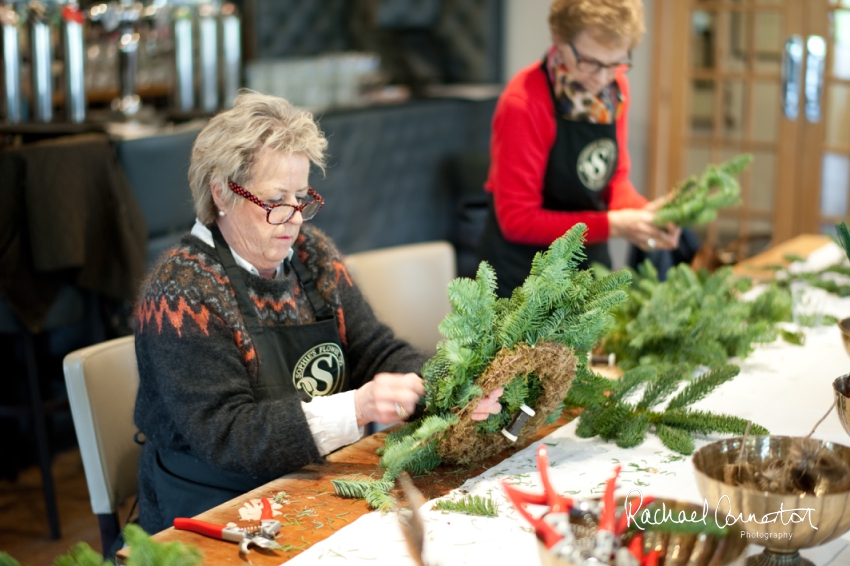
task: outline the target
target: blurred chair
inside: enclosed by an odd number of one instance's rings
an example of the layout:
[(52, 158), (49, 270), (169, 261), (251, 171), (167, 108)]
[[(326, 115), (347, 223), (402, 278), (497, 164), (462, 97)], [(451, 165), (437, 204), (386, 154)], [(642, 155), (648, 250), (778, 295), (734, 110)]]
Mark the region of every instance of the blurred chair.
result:
[(191, 229), (195, 218), (193, 201), (188, 181), (188, 173), (193, 145), (200, 129), (182, 132), (120, 141), (116, 145), (119, 160), (142, 211), (148, 230), (148, 266), (152, 265), (161, 253), (175, 245), (185, 233)]
[[(52, 458), (50, 448), (47, 421), (48, 416), (58, 411), (67, 410), (68, 402), (64, 399), (45, 399), (45, 392), (41, 382), (47, 377), (40, 375), (35, 343), (36, 337), (23, 323), (5, 301), (0, 300), (0, 334), (12, 334), (21, 342), (25, 372), (26, 388), (28, 400), (28, 405), (0, 405), (0, 418), (9, 419), (29, 418), (32, 422), (36, 440), (36, 448), (42, 479), (42, 485), (51, 536), (54, 540), (61, 538), (60, 524), (51, 465)], [(86, 307), (84, 298), (78, 289), (69, 285), (62, 287), (43, 320), (40, 334), (79, 322), (84, 319)]]
[(351, 276), (373, 309), (377, 317), (391, 328), (397, 335), (425, 353), (433, 354), (441, 337), (438, 331), (438, 325), (450, 310), (447, 294), (447, 285), (455, 277), (456, 269), (454, 249), (450, 243), (441, 241), (399, 246), (357, 253), (347, 256), (345, 262)]
[(115, 339), (75, 351), (65, 357), (64, 370), (71, 410), (82, 457), (92, 509), (98, 518), (104, 556), (120, 533), (120, 524), (117, 512), (123, 502), (137, 493), (138, 462), (142, 447), (133, 440), (137, 430), (133, 421), (133, 415), (139, 380), (133, 335)]

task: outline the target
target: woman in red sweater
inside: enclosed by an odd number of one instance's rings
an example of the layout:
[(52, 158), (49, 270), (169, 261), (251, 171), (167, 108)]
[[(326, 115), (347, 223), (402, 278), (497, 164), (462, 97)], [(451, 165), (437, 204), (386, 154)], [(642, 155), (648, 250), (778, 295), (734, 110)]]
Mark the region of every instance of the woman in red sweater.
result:
[(649, 202), (637, 192), (629, 179), (630, 161), (627, 149), (627, 127), (629, 87), (625, 73), (631, 65), (630, 54), (644, 32), (642, 0), (555, 0), (550, 7), (549, 23), (553, 43), (542, 60), (522, 69), (508, 84), (497, 105), (492, 126), (490, 172), (485, 188), (493, 194), (493, 204), (481, 242), (481, 256), (497, 270), (500, 296), (507, 296), (526, 279), (535, 253), (545, 248), (579, 221), (587, 224), (586, 245), (587, 263), (598, 262), (610, 266), (607, 239), (621, 236), (644, 251), (676, 248), (680, 230), (673, 225), (660, 229), (653, 224), (654, 212), (663, 204), (661, 200)]

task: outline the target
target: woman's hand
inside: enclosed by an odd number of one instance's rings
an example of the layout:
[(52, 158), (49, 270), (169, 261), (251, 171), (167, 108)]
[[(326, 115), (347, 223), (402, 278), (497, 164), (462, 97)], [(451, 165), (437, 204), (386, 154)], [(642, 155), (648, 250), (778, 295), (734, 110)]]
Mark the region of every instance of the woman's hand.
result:
[(681, 229), (673, 224), (669, 224), (662, 229), (654, 225), (654, 214), (663, 203), (661, 198), (649, 203), (642, 209), (629, 209), (613, 210), (608, 212), (610, 237), (623, 237), (646, 252), (661, 249), (673, 249), (677, 247)]
[(377, 422), (383, 424), (389, 424), (404, 420), (406, 416), (414, 413), (416, 404), (420, 398), (425, 392), (422, 378), (415, 374), (379, 373), (370, 381), (355, 391), (355, 408), (358, 427), (363, 426), (370, 422)]
[(499, 399), (503, 393), (503, 388), (500, 387), (493, 391), (479, 402), (472, 414), (471, 419), (475, 421), (480, 421), (485, 420), (492, 414), (498, 414), (501, 410)]

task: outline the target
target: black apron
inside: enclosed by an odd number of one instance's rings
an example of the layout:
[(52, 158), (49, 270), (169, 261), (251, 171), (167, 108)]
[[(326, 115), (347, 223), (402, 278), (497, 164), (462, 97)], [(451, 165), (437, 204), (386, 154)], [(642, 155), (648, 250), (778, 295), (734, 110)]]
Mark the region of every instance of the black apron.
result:
[[(294, 252), (291, 265), (316, 314), (316, 323), (297, 325), (260, 325), (253, 302), (249, 296), (243, 275), (246, 271), (237, 265), (217, 226), (213, 225), (212, 230), (217, 254), (233, 287), (248, 333), (253, 340), (259, 363), (259, 375), (257, 383), (252, 384), (255, 400), (278, 399), (288, 395), (298, 395), (304, 402), (317, 395), (328, 395), (348, 390), (349, 379), (334, 311), (321, 296), (311, 275)], [(191, 453), (155, 448), (148, 440), (145, 450), (155, 450), (154, 480), (160, 515), (166, 526), (170, 526), (175, 517), (192, 517), (279, 477), (244, 474), (222, 470), (202, 460)]]
[[(609, 183), (617, 167), (619, 158), (617, 142), (616, 121), (610, 124), (597, 124), (569, 120), (561, 115), (544, 60), (540, 68), (546, 74), (556, 122), (556, 138), (550, 151), (543, 181), (543, 208), (547, 210), (576, 212), (585, 211), (608, 211)], [(487, 222), (481, 239), (480, 250), (481, 259), (486, 261), (494, 267), (498, 278), (498, 296), (509, 297), (515, 287), (521, 286), (530, 271), (532, 261), (536, 253), (547, 250), (548, 246), (525, 245), (508, 241), (502, 234), (491, 202)], [(586, 260), (579, 267), (584, 270), (594, 261), (610, 267), (611, 263), (607, 242), (585, 245)]]

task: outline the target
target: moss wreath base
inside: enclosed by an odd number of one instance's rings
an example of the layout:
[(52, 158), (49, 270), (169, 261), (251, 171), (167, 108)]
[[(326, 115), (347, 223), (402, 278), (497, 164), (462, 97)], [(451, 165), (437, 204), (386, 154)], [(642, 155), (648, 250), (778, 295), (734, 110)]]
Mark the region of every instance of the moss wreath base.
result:
[[(531, 436), (562, 403), (576, 374), (577, 359), (570, 348), (556, 342), (544, 341), (532, 346), (521, 342), (511, 349), (503, 348), (490, 363), (478, 382), (485, 395), (521, 376), (533, 373), (538, 376), (544, 391), (534, 408), (535, 414), (524, 426), (516, 442), (521, 442)], [(473, 463), (501, 453), (514, 443), (500, 433), (482, 434), (476, 427), (477, 422), (470, 418), (482, 396), (474, 398), (456, 413), (459, 422), (449, 427), (436, 448), (443, 462), (458, 464)]]

